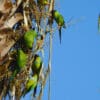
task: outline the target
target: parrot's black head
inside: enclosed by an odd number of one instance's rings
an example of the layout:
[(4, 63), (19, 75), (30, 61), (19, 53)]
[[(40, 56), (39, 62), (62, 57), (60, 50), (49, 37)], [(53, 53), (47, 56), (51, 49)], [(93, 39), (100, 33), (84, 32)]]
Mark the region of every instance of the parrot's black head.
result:
[(35, 59), (40, 56), (37, 54), (35, 54), (34, 59)]
[(52, 12), (51, 10), (52, 14), (58, 10), (52, 10)]

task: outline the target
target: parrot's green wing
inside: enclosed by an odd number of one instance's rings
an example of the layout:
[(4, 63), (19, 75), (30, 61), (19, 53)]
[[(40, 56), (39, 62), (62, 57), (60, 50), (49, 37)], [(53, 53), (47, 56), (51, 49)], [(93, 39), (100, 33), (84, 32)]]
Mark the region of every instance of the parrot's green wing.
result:
[(26, 85), (26, 89), (28, 89), (35, 84), (32, 83), (34, 83), (34, 79), (30, 79), (27, 83)]
[(58, 19), (58, 25), (60, 26), (64, 26), (65, 28), (65, 23), (64, 19), (62, 15), (60, 15)]
[(33, 73), (37, 73), (38, 74), (39, 73), (42, 66), (42, 60), (40, 56), (38, 55), (39, 56), (35, 57), (33, 62), (32, 69)]
[(26, 89), (29, 90), (27, 89), (31, 89), (31, 87), (34, 88), (32, 87), (36, 87), (38, 78), (37, 75), (35, 75), (30, 79), (29, 80), (26, 85)]
[(38, 56), (34, 62), (34, 66), (35, 65), (38, 70), (41, 64), (41, 61), (42, 63), (40, 56), (39, 58)]
[(19, 50), (18, 51), (17, 59), (17, 63), (20, 69), (21, 68), (22, 68), (26, 65), (27, 61), (27, 56), (21, 49)]

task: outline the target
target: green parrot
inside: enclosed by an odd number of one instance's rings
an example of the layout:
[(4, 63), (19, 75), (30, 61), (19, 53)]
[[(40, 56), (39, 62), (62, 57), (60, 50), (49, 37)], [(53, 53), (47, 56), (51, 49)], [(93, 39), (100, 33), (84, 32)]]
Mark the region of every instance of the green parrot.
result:
[(17, 64), (19, 67), (19, 69), (24, 68), (27, 62), (27, 55), (22, 51), (24, 50), (20, 49), (18, 51), (17, 60)]
[(60, 42), (61, 44), (61, 31), (62, 27), (65, 28), (66, 28), (64, 19), (62, 15), (56, 10), (53, 10), (52, 13), (53, 20), (54, 18), (55, 20), (58, 25), (59, 29), (59, 34)]
[(25, 43), (28, 48), (32, 48), (34, 43), (34, 41), (37, 35), (36, 31), (32, 30), (30, 30), (26, 32), (24, 36), (24, 39)]
[(29, 79), (26, 84), (25, 88), (22, 93), (23, 97), (24, 96), (36, 87), (38, 83), (38, 78), (37, 74), (35, 74), (32, 76), (33, 77)]
[(32, 69), (33, 73), (37, 73), (38, 74), (39, 73), (42, 66), (42, 60), (40, 56), (36, 54), (34, 57), (33, 66), (32, 64)]
[(37, 0), (37, 3), (40, 5), (48, 5), (48, 3), (49, 5), (48, 0)]
[[(37, 74), (39, 78), (39, 74), (42, 66), (42, 60), (40, 56), (36, 54), (34, 57), (34, 59), (32, 67), (33, 74)], [(33, 95), (35, 98), (37, 90), (37, 85), (34, 89)]]
[(98, 21), (98, 30), (100, 33), (100, 16), (99, 14)]
[[(37, 0), (37, 3), (40, 11), (43, 11), (46, 5), (50, 5), (49, 4), (48, 0)], [(41, 17), (40, 16), (40, 18), (41, 18)]]

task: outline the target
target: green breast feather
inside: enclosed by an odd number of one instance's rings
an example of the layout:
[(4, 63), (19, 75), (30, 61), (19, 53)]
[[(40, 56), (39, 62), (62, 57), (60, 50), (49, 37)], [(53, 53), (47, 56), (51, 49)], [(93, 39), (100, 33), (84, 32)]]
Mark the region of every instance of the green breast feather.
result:
[(37, 34), (34, 30), (30, 30), (26, 32), (24, 36), (24, 39), (25, 43), (28, 48), (32, 48), (32, 47), (34, 43), (35, 37), (36, 39)]

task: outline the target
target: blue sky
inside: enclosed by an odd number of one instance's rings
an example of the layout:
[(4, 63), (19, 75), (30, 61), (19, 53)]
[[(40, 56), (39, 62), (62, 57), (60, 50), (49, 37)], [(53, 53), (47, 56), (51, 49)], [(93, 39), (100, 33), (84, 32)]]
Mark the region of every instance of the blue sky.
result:
[[(69, 27), (65, 30), (63, 28), (62, 36), (63, 40), (61, 45), (59, 44), (59, 40), (58, 33), (55, 33), (55, 36), (53, 42), (53, 58), (52, 65), (51, 84), (51, 100), (100, 100), (100, 33), (98, 33), (97, 24), (98, 19), (98, 15), (100, 11), (100, 0), (60, 0), (56, 0), (56, 8), (62, 13), (65, 18), (66, 23), (72, 16), (74, 21), (75, 20), (82, 18), (83, 19), (78, 22), (77, 22)], [(44, 93), (43, 100), (47, 100), (48, 83), (46, 87)]]
[[(100, 100), (100, 35), (97, 28), (98, 15), (100, 11), (100, 0), (60, 0), (58, 1), (56, 0), (58, 5), (57, 7), (61, 13), (62, 13), (65, 18), (66, 22), (72, 17), (73, 17), (73, 21), (74, 20), (82, 18), (82, 20), (73, 25), (72, 25), (65, 30), (63, 30), (63, 33), (62, 38), (63, 38), (61, 46), (59, 43), (59, 38), (57, 32), (56, 34), (53, 47), (53, 58), (52, 67), (51, 92), (51, 100)], [(44, 95), (44, 99), (42, 100), (47, 100)]]

